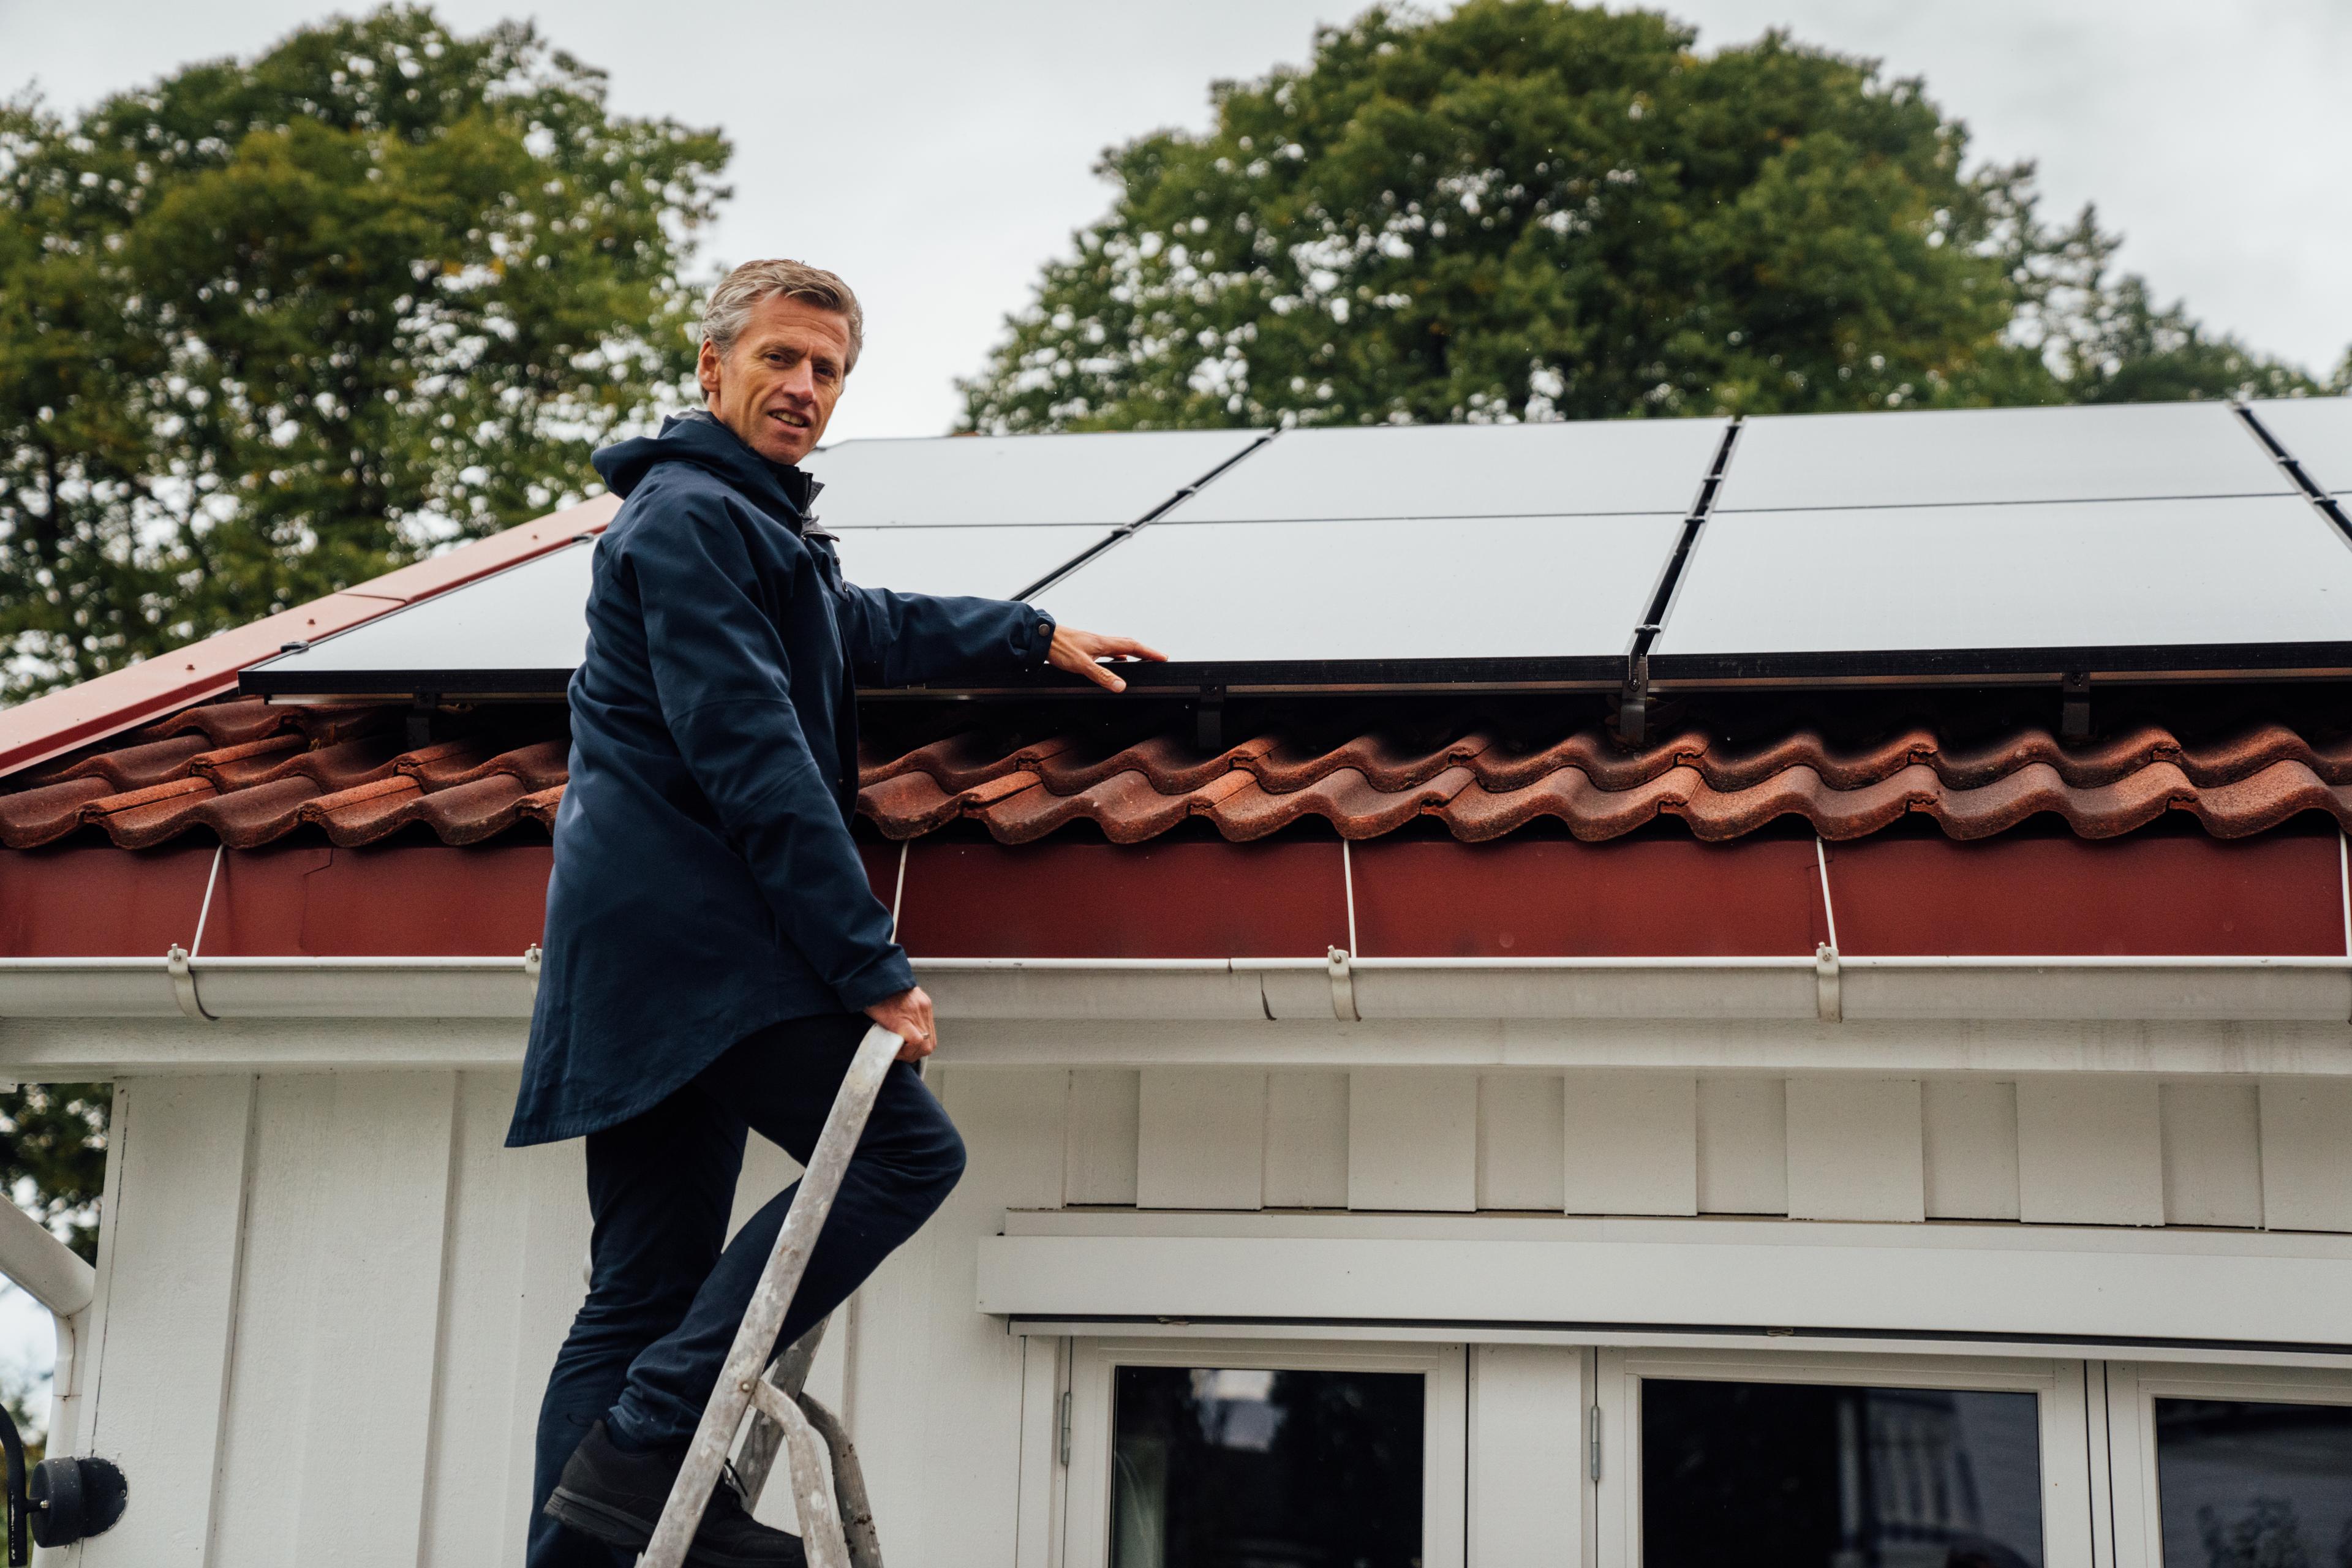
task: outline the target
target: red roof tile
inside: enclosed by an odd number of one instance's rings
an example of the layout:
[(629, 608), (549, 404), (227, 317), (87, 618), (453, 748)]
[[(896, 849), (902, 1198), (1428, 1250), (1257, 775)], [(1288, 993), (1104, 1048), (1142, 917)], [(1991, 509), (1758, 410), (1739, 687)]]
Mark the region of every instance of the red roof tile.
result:
[[(1734, 744), (1696, 727), (1632, 750), (1595, 726), (1546, 738), (1475, 722), (1435, 741), (1339, 725), (1304, 710), (1240, 744), (1203, 751), (1178, 733), (996, 738), (980, 728), (909, 745), (869, 748), (858, 809), (887, 839), (908, 839), (970, 822), (1003, 844), (1024, 844), (1086, 825), (1117, 844), (1154, 838), (1197, 816), (1229, 841), (1258, 840), (1315, 818), (1351, 840), (1378, 837), (1429, 816), (1461, 841), (1485, 841), (1549, 820), (1585, 841), (1613, 838), (1670, 816), (1703, 841), (1735, 839), (1783, 817), (1801, 818), (1832, 841), (1867, 837), (1915, 813), (1931, 818), (1953, 839), (1986, 838), (2047, 813), (2086, 839), (2116, 837), (2181, 811), (2218, 838), (2246, 837), (2312, 811), (2352, 826), (2352, 740), (2315, 740), (2288, 724), (2269, 721), (2194, 744), (2155, 724), (2137, 724), (2103, 740), (2073, 743), (2030, 726), (1958, 744), (1924, 727), (1900, 727), (1867, 743), (1836, 743), (1811, 727)], [(404, 710), (390, 705), (303, 708), (247, 700), (205, 704), (0, 790), (0, 844), (23, 849), (88, 832), (138, 848), (198, 831), (247, 848), (310, 827), (338, 846), (367, 845), (413, 828), (450, 844), (476, 844), (527, 824), (551, 826), (567, 773), (560, 710), (490, 709), (448, 720), (461, 732), (413, 748), (401, 740)]]

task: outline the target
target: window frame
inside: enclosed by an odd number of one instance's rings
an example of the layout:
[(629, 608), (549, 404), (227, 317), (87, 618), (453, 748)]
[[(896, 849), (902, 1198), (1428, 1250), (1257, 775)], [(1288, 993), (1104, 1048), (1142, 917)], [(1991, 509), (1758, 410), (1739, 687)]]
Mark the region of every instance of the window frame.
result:
[(1079, 1338), (1073, 1345), (1070, 1367), (1069, 1455), (1066, 1476), (1063, 1568), (1109, 1568), (1114, 1377), (1118, 1366), (1166, 1366), (1418, 1373), (1425, 1378), (1423, 1444), (1423, 1568), (1465, 1568), (1467, 1471), (1467, 1346), (1460, 1342), (1309, 1344), (1283, 1340)]
[(2161, 1504), (2154, 1401), (2162, 1398), (2352, 1405), (2352, 1372), (2294, 1367), (2118, 1361), (2105, 1363), (2105, 1405), (2110, 1450), (2116, 1457), (2110, 1478), (2117, 1563), (2163, 1568)]
[(1636, 1568), (1642, 1562), (1642, 1383), (1648, 1378), (2035, 1393), (2040, 1429), (2044, 1568), (2090, 1568), (2113, 1562), (2095, 1553), (2093, 1446), (2086, 1426), (2087, 1404), (2084, 1363), (2073, 1360), (1887, 1354), (1816, 1354), (1801, 1352), (1601, 1349), (1596, 1385), (1601, 1455), (1596, 1489), (1597, 1558), (1602, 1568)]

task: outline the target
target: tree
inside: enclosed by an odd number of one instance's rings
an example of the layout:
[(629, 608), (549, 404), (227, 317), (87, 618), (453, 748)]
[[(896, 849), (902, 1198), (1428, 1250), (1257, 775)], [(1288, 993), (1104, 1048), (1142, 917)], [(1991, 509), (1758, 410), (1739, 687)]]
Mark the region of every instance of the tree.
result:
[[(685, 277), (730, 151), (718, 132), (610, 115), (601, 75), (514, 24), (460, 37), (423, 9), (392, 7), (299, 31), (255, 60), (202, 63), (65, 121), (28, 97), (0, 105), (0, 700), (80, 679), (346, 585), (443, 544), (528, 520), (593, 489), (587, 453), (648, 416), (690, 370), (695, 296)], [(110, 1096), (108, 1085), (58, 1085), (0, 1094), (0, 1180), (87, 1257), (92, 1255)]]
[(452, 540), (497, 531), (580, 496), (592, 447), (645, 417), (690, 367), (692, 294), (682, 279), (730, 150), (718, 132), (611, 115), (602, 76), (515, 23), (461, 37), (422, 8), (392, 7), (299, 31), (255, 60), (203, 63), (66, 121), (27, 97), (0, 107), (0, 697), (77, 680), (348, 584)]
[(1550, 0), (1472, 0), (1442, 19), (1384, 5), (1318, 35), (1309, 65), (1212, 89), (1216, 122), (1205, 135), (1164, 131), (1108, 152), (1100, 171), (1118, 187), (1111, 211), (1045, 269), (1034, 301), (964, 393), (964, 427), (990, 431), (1617, 416), (1946, 405), (2217, 392), (2293, 378), (2231, 342), (2208, 340), (2182, 312), (2156, 312), (2135, 279), (2119, 290), (2106, 276), (2115, 244), (2091, 216), (2056, 231), (2039, 221), (2031, 163), (1968, 170), (1966, 127), (1938, 111), (1917, 80), (1882, 81), (1874, 64), (1799, 45), (1781, 33), (1701, 58), (1692, 29), (1652, 12), (1611, 13)]

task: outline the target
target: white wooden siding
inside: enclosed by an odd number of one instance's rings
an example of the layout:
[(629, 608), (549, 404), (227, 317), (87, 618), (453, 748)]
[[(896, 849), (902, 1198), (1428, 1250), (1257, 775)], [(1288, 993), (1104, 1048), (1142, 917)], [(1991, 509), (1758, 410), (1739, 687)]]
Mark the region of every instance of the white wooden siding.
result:
[(1267, 1076), (1264, 1203), (1268, 1206), (1286, 1208), (1339, 1208), (1347, 1205), (1349, 1161), (1349, 1075), (1343, 1072), (1285, 1071)]
[(1348, 1207), (1360, 1210), (1472, 1211), (1477, 1206), (1479, 1083), (1474, 1075), (1411, 1068), (1360, 1070), (1352, 1076), (1349, 1090)]
[[(845, 1312), (816, 1377), (857, 1431), (892, 1556), (922, 1563), (1053, 1564), (1056, 1549), (1034, 1471), (1054, 1462), (1060, 1342), (1023, 1340), (978, 1310), (978, 1247), (1013, 1211), (1077, 1205), (1202, 1210), (1480, 1209), (1593, 1215), (1800, 1215), (2352, 1231), (2352, 1085), (2336, 1079), (2083, 1079), (1516, 1067), (1455, 1068), (1164, 1066), (1130, 1069), (946, 1065), (932, 1077), (971, 1147), (971, 1171), (946, 1209)], [(66, 1559), (93, 1568), (291, 1568), (314, 1563), (420, 1568), (518, 1562), (539, 1398), (580, 1296), (588, 1228), (578, 1142), (520, 1152), (501, 1147), (517, 1075), (502, 1068), (136, 1078), (121, 1084), (96, 1303), (83, 1371), (83, 1447), (125, 1460), (134, 1503), (121, 1527)], [(1474, 1442), (1524, 1437), (1552, 1466), (1570, 1453), (1577, 1436), (1517, 1396), (1518, 1382), (1573, 1379), (1570, 1361), (1502, 1364), (1471, 1415)], [(1534, 1517), (1473, 1505), (1475, 1560), (1515, 1561)], [(795, 1174), (784, 1154), (753, 1141), (738, 1218)]]
[(1794, 1080), (1788, 1085), (1789, 1215), (1793, 1218), (1916, 1222), (1925, 1219), (1923, 1134), (1919, 1086), (1916, 1079), (1842, 1077)]

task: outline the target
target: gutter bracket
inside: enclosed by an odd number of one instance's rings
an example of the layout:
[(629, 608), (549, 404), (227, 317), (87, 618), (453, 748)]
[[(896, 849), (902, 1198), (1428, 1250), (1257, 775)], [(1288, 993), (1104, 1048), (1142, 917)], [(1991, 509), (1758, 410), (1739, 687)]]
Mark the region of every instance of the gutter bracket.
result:
[(1834, 944), (1824, 942), (1817, 945), (1815, 956), (1815, 970), (1817, 984), (1817, 1012), (1822, 1022), (1843, 1022), (1842, 979), (1839, 952)]
[(535, 994), (539, 985), (543, 951), (538, 942), (532, 942), (527, 948), (522, 958), (523, 973), (530, 980)]
[(1350, 954), (1348, 950), (1334, 946), (1328, 949), (1327, 968), (1331, 988), (1334, 1019), (1343, 1022), (1360, 1021), (1354, 991)]
[(214, 1016), (204, 1008), (190, 963), (190, 953), (175, 942), (166, 953), (166, 965), (180, 1010), (190, 1020), (214, 1021)]

